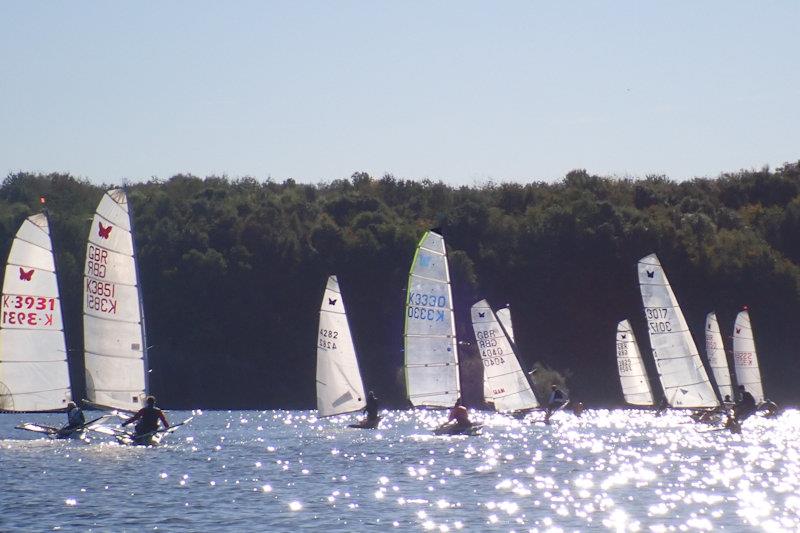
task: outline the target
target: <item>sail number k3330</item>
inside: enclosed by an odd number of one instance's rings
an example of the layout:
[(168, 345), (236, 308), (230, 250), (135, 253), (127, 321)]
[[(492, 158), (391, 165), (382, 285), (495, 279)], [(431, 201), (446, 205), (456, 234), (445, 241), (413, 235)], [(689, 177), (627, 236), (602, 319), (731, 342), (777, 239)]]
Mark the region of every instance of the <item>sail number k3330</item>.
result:
[(446, 308), (447, 302), (446, 297), (442, 295), (438, 296), (433, 294), (423, 294), (411, 292), (408, 299), (408, 305), (407, 316), (408, 318), (439, 322), (445, 322), (445, 316), (443, 308)]

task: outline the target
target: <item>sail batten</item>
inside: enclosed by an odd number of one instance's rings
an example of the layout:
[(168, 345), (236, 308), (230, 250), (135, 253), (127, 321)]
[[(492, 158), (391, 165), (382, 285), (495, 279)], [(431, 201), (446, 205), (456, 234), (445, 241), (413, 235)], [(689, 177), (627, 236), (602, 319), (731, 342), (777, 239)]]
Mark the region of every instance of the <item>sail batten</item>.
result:
[(316, 373), (317, 405), (319, 416), (323, 417), (359, 411), (366, 405), (366, 398), (343, 299), (336, 276), (329, 276), (320, 307), (319, 325), (317, 340), (317, 366)]
[(686, 321), (656, 254), (651, 254), (638, 261), (638, 276), (647, 326), (653, 355), (667, 402), (673, 407), (686, 408), (716, 407), (719, 403), (691, 335)]
[(481, 300), (473, 305), (471, 309), (472, 323), (484, 370), (484, 376), (489, 388), (495, 409), (499, 411), (516, 411), (537, 408), (539, 404), (521, 367), (517, 356), (506, 333), (486, 300)]
[(737, 314), (734, 326), (733, 339), (733, 358), (735, 371), (738, 385), (744, 385), (746, 390), (752, 394), (758, 404), (763, 402), (765, 398), (756, 350), (749, 313), (746, 309)]
[(146, 352), (143, 315), (128, 200), (124, 190), (112, 189), (105, 193), (96, 210), (88, 238), (83, 287), (84, 357), (88, 400), (95, 404), (128, 411), (137, 410), (144, 405), (144, 398), (148, 393), (146, 366)]
[(460, 385), (455, 327), (449, 271), (444, 240), (438, 233), (429, 230), (421, 237), (410, 269), (405, 306), (404, 348), (405, 359), (404, 366), (408, 398), (414, 406), (451, 407), (460, 395)]
[(2, 293), (2, 307), (0, 321), (0, 410), (33, 412), (63, 409), (71, 398), (71, 391), (58, 282), (46, 214), (35, 214), (23, 221), (12, 243), (5, 270)]

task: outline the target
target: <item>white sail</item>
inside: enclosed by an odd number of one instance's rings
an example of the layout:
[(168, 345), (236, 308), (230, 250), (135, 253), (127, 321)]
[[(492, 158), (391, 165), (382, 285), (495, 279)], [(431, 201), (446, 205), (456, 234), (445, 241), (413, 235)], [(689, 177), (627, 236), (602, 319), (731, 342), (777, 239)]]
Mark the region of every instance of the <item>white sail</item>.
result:
[(58, 286), (47, 218), (43, 213), (29, 217), (23, 222), (13, 241), (6, 266), (2, 294), (2, 318), (0, 322), (0, 410), (13, 411), (46, 411), (63, 409), (71, 398), (71, 393)]
[(706, 351), (709, 364), (715, 378), (720, 395), (724, 399), (727, 395), (733, 402), (736, 399), (734, 395), (732, 383), (726, 355), (717, 319), (714, 312), (707, 313), (705, 330), (706, 336)]
[[(500, 309), (496, 312), (496, 316), (505, 331), (505, 332), (512, 344), (516, 343), (515, 342), (513, 328), (510, 311), (509, 307), (505, 307)], [(492, 389), (487, 377), (487, 373), (484, 371), (483, 381), (484, 401), (487, 403), (493, 403)]]
[(618, 323), (616, 341), (617, 362), (620, 380), (624, 398), (627, 403), (632, 405), (647, 406), (654, 406), (654, 400), (650, 384), (637, 342), (628, 319)]
[(742, 310), (737, 316), (734, 327), (733, 344), (733, 358), (735, 371), (738, 384), (743, 385), (748, 392), (752, 394), (758, 404), (765, 399), (751, 324), (748, 310)]
[(659, 261), (654, 253), (641, 259), (638, 263), (638, 275), (650, 340), (660, 380), (668, 403), (671, 407), (694, 408), (714, 407), (719, 404), (684, 317)]
[(405, 310), (405, 331), (404, 335), (405, 371), (407, 395), (413, 406), (450, 407), (460, 396), (460, 387), (456, 337), (450, 280), (444, 240), (442, 236), (432, 231), (427, 231), (419, 242), (410, 270)]
[(471, 307), (472, 323), (479, 350), (484, 367), (484, 374), (489, 383), (495, 408), (499, 411), (514, 411), (535, 408), (539, 405), (528, 380), (521, 368), (517, 357), (506, 334), (486, 300), (481, 300)]
[(515, 340), (513, 326), (511, 318), (510, 308), (506, 307), (500, 309), (496, 312), (496, 316), (509, 338), (511, 343), (515, 343)]
[(97, 404), (123, 410), (137, 410), (143, 406), (143, 397), (147, 394), (146, 355), (144, 340), (144, 329), (128, 202), (124, 190), (114, 189), (103, 195), (94, 217), (88, 239), (84, 277), (84, 341), (86, 380), (88, 399)]
[(317, 406), (320, 416), (329, 416), (361, 410), (366, 405), (364, 389), (343, 301), (336, 276), (330, 276), (321, 302), (317, 346), (317, 365), (316, 374)]

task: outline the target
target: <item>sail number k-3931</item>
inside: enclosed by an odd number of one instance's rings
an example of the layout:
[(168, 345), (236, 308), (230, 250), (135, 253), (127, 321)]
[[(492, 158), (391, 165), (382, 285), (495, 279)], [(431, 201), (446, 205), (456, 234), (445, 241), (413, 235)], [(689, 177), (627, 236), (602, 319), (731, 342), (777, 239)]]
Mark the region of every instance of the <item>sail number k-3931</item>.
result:
[(56, 299), (51, 297), (43, 297), (20, 295), (2, 295), (2, 324), (10, 326), (44, 326), (42, 327), (52, 326), (54, 322), (54, 313), (56, 306)]

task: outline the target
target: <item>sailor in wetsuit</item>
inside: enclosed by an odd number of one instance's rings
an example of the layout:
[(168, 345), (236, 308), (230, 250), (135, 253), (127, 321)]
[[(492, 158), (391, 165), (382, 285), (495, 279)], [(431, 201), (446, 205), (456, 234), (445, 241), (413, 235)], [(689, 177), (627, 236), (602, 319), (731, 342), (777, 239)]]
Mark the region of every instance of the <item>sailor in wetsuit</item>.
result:
[(739, 399), (734, 408), (734, 418), (739, 422), (743, 421), (756, 411), (756, 402), (752, 394), (747, 391), (743, 385), (739, 385)]
[(66, 436), (71, 434), (76, 429), (82, 427), (86, 423), (83, 411), (77, 406), (75, 402), (71, 401), (67, 405), (67, 413), (68, 421), (58, 432), (58, 436)]
[(553, 413), (565, 404), (568, 400), (565, 393), (558, 388), (555, 384), (551, 385), (551, 390), (545, 415), (544, 423), (549, 423), (549, 420)]
[(141, 409), (132, 417), (123, 422), (121, 426), (125, 426), (138, 420), (139, 422), (135, 427), (135, 435), (138, 436), (155, 433), (158, 429), (158, 421), (160, 420), (165, 429), (170, 427), (168, 422), (162, 410), (154, 406), (155, 400), (154, 396), (148, 396), (146, 399), (146, 406)]
[(379, 405), (376, 397), (373, 391), (369, 391), (366, 401), (366, 405), (362, 411), (367, 414), (366, 421), (368, 423), (373, 423), (377, 422), (378, 418)]

